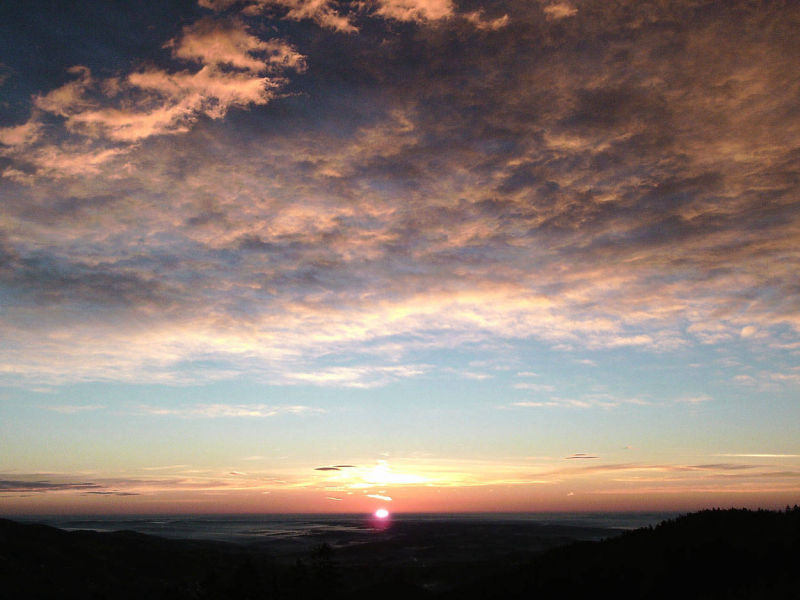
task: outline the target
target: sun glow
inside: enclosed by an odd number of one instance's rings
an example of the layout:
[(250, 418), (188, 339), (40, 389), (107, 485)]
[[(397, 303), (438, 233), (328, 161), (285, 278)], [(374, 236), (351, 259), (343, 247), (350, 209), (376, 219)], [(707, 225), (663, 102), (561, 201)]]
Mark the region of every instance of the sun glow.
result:
[(381, 508), (376, 510), (374, 514), (376, 518), (381, 519), (386, 519), (390, 516), (388, 515), (390, 514), (388, 510), (384, 508)]
[(386, 461), (379, 461), (379, 463), (367, 473), (363, 477), (366, 483), (373, 485), (416, 485), (428, 483), (428, 479), (422, 476), (411, 473), (404, 473), (393, 471)]

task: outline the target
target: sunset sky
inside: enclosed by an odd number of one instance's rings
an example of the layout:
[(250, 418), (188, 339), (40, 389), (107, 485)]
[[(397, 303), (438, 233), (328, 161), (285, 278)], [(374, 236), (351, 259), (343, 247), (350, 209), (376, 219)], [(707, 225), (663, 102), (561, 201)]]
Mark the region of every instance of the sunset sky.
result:
[(800, 5), (795, 2), (546, 0), (195, 0), (158, 2), (25, 0), (0, 5), (0, 513), (157, 513), (439, 511), (687, 510), (710, 506), (780, 507), (800, 501)]

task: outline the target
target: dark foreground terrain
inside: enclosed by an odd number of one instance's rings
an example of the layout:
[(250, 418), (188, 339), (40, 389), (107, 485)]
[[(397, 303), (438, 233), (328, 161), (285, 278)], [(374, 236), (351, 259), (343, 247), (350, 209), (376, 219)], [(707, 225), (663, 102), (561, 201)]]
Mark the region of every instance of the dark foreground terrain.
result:
[(374, 541), (335, 548), (324, 542), (300, 556), (277, 555), (267, 546), (249, 546), (203, 541), (171, 540), (130, 532), (102, 533), (87, 531), (68, 532), (42, 525), (22, 524), (0, 518), (0, 598), (218, 599), (323, 598), (430, 599), (513, 598), (800, 598), (800, 507), (780, 512), (737, 510), (703, 511), (619, 535), (608, 530), (605, 540), (574, 542), (570, 540), (596, 538), (600, 532), (535, 525), (524, 527), (507, 523), (432, 523), (400, 526), (390, 535), (377, 536)]

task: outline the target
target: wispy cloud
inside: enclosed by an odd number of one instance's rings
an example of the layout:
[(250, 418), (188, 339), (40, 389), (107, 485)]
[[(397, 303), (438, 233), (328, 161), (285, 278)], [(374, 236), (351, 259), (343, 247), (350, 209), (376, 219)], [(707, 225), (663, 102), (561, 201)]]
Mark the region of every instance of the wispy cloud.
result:
[[(264, 41), (249, 33), (242, 21), (205, 19), (185, 27), (180, 36), (165, 43), (175, 58), (197, 66), (183, 70), (168, 70), (156, 67), (146, 67), (119, 77), (97, 79), (88, 67), (81, 65), (72, 66), (68, 72), (75, 78), (61, 86), (32, 98), (35, 110), (26, 124), (0, 130), (0, 142), (8, 147), (0, 153), (27, 167), (22, 170), (12, 168), (4, 172), (4, 176), (31, 184), (31, 166), (36, 174), (57, 177), (100, 173), (104, 164), (125, 155), (136, 147), (138, 142), (154, 136), (184, 134), (201, 118), (221, 119), (232, 109), (265, 104), (277, 96), (277, 92), (286, 82), (282, 75), (286, 70), (302, 71), (305, 67), (304, 58), (284, 41), (275, 39)], [(62, 118), (66, 140), (56, 142), (40, 139), (39, 131), (44, 127), (44, 114)]]
[[(622, 406), (644, 406), (650, 404), (647, 400), (636, 397), (621, 398), (608, 394), (585, 394), (579, 397), (573, 398), (551, 397), (545, 400), (531, 400), (514, 402), (500, 408), (562, 408), (585, 409), (594, 408), (613, 409)], [(548, 386), (543, 386), (541, 389), (527, 386), (519, 389), (531, 389), (539, 391), (547, 391)]]
[(568, 17), (574, 16), (578, 11), (572, 4), (565, 2), (552, 2), (543, 7), (543, 11), (547, 16), (548, 18), (556, 20), (562, 19)]
[(400, 21), (418, 21), (437, 20), (452, 17), (455, 9), (452, 0), (377, 0), (375, 14)]
[(225, 404), (199, 404), (175, 408), (152, 406), (142, 406), (140, 409), (143, 414), (159, 416), (176, 416), (186, 418), (265, 418), (288, 414), (293, 415), (310, 415), (324, 413), (323, 409), (300, 405), (278, 406), (258, 404), (250, 405), (241, 404), (237, 405)]
[(419, 376), (427, 370), (427, 366), (421, 365), (375, 366), (366, 366), (354, 367), (332, 367), (311, 372), (294, 372), (285, 374), (285, 381), (295, 383), (307, 383), (315, 385), (331, 385), (340, 387), (367, 388), (377, 387), (395, 380)]
[(0, 493), (21, 492), (33, 492), (40, 493), (55, 492), (94, 491), (103, 486), (96, 483), (82, 482), (55, 482), (39, 480), (18, 480), (0, 479)]
[(724, 453), (720, 454), (715, 454), (712, 456), (725, 457), (731, 457), (754, 458), (800, 458), (800, 454), (785, 454), (763, 453)]
[(189, 467), (189, 465), (183, 464), (176, 464), (174, 465), (154, 466), (144, 467), (140, 468), (145, 471), (164, 471), (173, 470), (184, 469)]
[(328, 0), (197, 0), (200, 6), (216, 11), (224, 11), (229, 9), (233, 6), (241, 7), (242, 13), (251, 16), (262, 14), (269, 14), (277, 11), (281, 18), (295, 21), (310, 20), (325, 28), (344, 33), (352, 33), (358, 30), (351, 21), (352, 16), (338, 11), (338, 3)]
[(376, 494), (367, 494), (366, 497), (367, 497), (380, 500), (390, 502), (388, 501), (392, 501), (392, 498), (388, 496), (384, 495)]
[(76, 414), (91, 411), (101, 410), (107, 407), (103, 405), (55, 405), (51, 406), (43, 406), (47, 410), (64, 414)]
[(275, 15), (282, 19), (297, 21), (311, 20), (320, 26), (340, 33), (353, 34), (359, 30), (355, 24), (356, 20), (368, 18), (422, 24), (427, 24), (458, 17), (479, 30), (495, 31), (507, 25), (509, 21), (508, 15), (487, 19), (481, 10), (458, 13), (452, 0), (369, 0), (348, 5), (331, 0), (199, 0), (200, 6), (219, 12), (227, 11), (234, 7), (241, 8), (241, 13), (248, 16), (263, 15)]
[(680, 403), (684, 403), (692, 405), (707, 403), (712, 401), (713, 399), (710, 395), (706, 394), (697, 394), (699, 395), (684, 396), (676, 399), (676, 402)]
[(232, 470), (197, 470), (191, 473), (109, 478), (62, 474), (3, 474), (0, 478), (0, 494), (13, 498), (22, 494), (38, 496), (49, 494), (105, 497), (122, 502), (122, 496), (156, 498), (168, 494), (173, 498), (197, 493), (243, 497), (267, 494), (288, 497), (284, 494), (304, 494), (322, 501), (352, 502), (367, 498), (389, 502), (407, 502), (411, 496), (449, 489), (493, 489), (511, 497), (524, 497), (529, 501), (531, 488), (544, 496), (561, 497), (569, 491), (592, 494), (605, 494), (615, 490), (637, 491), (645, 495), (664, 493), (692, 493), (699, 490), (779, 490), (783, 492), (796, 492), (800, 477), (800, 469), (753, 463), (751, 456), (742, 462), (642, 462), (606, 463), (596, 454), (576, 453), (565, 457), (542, 458), (533, 463), (524, 459), (426, 459), (400, 458), (375, 462), (363, 461), (364, 466), (309, 473), (309, 467), (285, 469), (278, 473)]
[(555, 386), (547, 384), (538, 384), (525, 382), (523, 383), (517, 383), (512, 386), (516, 389), (527, 390), (541, 392), (551, 392), (555, 390)]

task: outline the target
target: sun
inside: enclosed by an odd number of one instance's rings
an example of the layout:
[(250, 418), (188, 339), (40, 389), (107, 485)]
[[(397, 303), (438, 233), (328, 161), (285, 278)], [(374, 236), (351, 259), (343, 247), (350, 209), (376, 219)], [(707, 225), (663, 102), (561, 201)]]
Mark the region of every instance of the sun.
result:
[(386, 519), (390, 516), (388, 515), (390, 514), (388, 510), (384, 508), (381, 508), (376, 510), (374, 514), (376, 518), (381, 519)]

